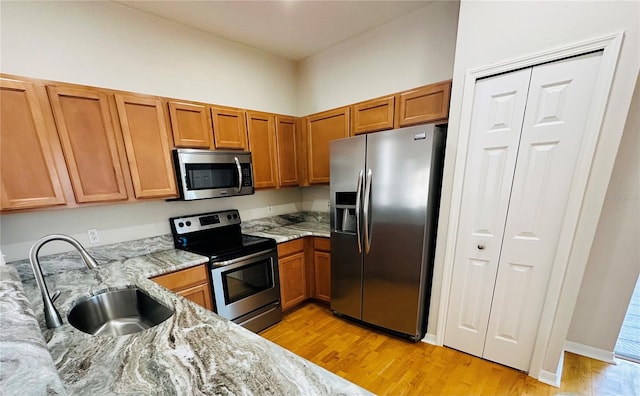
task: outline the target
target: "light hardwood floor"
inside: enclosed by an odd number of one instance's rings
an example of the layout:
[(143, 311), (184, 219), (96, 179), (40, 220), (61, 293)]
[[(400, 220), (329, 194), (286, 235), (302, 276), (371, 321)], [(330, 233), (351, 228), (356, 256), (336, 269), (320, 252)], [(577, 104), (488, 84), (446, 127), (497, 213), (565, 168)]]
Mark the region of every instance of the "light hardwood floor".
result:
[(569, 353), (565, 354), (563, 380), (559, 389), (541, 383), (519, 371), (477, 358), (446, 347), (440, 347), (424, 343), (410, 343), (352, 323), (334, 316), (326, 306), (313, 303), (308, 303), (300, 308), (286, 314), (280, 323), (264, 331), (260, 335), (297, 354), (376, 394), (385, 395), (558, 395), (640, 395), (640, 365), (622, 360), (613, 365)]

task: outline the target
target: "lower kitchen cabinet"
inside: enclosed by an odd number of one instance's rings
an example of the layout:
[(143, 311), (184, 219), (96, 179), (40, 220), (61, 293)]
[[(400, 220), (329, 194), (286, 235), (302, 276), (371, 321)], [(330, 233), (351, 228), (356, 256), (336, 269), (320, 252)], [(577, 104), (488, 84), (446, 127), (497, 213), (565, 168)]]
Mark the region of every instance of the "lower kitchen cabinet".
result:
[(330, 242), (329, 238), (319, 237), (305, 237), (279, 244), (278, 248), (281, 301), (283, 311), (298, 305), (310, 298), (324, 302), (329, 303), (331, 292), (331, 275)]
[(306, 300), (309, 296), (308, 289), (305, 255), (305, 240), (302, 238), (283, 243), (278, 245), (279, 273), (282, 311), (286, 310), (299, 304)]
[(330, 303), (331, 293), (331, 266), (330, 243), (330, 239), (328, 238), (314, 237), (314, 253), (313, 257), (314, 261), (314, 299), (329, 303)]
[(151, 278), (151, 280), (191, 301), (200, 305), (209, 310), (213, 309), (212, 299), (206, 263), (197, 266), (181, 270)]
[(185, 298), (198, 304), (212, 311), (212, 299), (211, 294), (210, 287), (208, 283), (187, 288), (176, 292), (178, 294)]

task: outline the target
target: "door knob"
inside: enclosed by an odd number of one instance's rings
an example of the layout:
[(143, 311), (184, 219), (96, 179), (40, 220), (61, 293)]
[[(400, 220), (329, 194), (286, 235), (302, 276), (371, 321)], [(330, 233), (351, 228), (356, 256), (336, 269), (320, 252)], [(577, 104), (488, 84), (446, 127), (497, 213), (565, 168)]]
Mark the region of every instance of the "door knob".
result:
[(483, 250), (485, 249), (485, 245), (481, 244), (478, 244), (477, 247), (479, 250)]

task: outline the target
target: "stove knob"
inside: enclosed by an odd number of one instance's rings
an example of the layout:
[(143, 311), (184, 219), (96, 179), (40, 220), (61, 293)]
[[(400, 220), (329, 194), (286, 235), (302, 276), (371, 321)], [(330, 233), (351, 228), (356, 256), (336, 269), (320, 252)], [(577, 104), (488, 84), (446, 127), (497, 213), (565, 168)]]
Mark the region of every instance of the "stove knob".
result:
[(232, 217), (229, 213), (229, 215), (227, 215), (227, 219), (230, 220), (232, 219)]
[(179, 226), (180, 228), (184, 226), (184, 223), (183, 222), (179, 222), (178, 224), (178, 228)]
[(238, 215), (237, 214), (233, 214), (233, 218), (236, 219), (238, 218)]
[(186, 223), (185, 223), (187, 227), (191, 226), (191, 222), (190, 221), (186, 221)]

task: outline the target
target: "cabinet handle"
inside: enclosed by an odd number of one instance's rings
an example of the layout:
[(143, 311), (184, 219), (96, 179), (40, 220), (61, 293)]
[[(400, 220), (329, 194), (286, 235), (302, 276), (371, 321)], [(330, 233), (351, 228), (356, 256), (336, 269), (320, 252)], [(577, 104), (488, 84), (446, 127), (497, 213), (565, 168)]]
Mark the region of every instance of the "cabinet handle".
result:
[(485, 249), (485, 245), (481, 244), (478, 244), (477, 247), (479, 250), (483, 250)]

